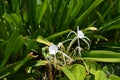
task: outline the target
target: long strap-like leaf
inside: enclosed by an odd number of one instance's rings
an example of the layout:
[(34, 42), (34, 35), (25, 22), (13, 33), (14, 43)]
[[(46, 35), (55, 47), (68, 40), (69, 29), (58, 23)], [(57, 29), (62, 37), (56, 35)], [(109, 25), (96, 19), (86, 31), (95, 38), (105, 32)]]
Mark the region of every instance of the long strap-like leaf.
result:
[(18, 30), (15, 30), (11, 36), (6, 47), (5, 52), (3, 56), (2, 62), (0, 68), (3, 68), (6, 64), (9, 58), (11, 53), (12, 53), (12, 51), (14, 48), (15, 44), (14, 44), (19, 34)]

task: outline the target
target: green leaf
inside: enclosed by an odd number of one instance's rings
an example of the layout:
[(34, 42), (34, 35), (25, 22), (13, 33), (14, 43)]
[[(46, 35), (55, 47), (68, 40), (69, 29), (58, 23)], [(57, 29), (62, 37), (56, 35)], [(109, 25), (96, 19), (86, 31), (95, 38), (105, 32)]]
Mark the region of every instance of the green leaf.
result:
[(0, 21), (0, 26), (1, 24), (0, 29), (0, 34), (1, 34), (0, 38), (2, 38), (6, 40), (7, 38), (8, 40), (9, 35), (7, 34), (8, 32), (6, 29), (5, 24), (4, 23)]
[(48, 45), (49, 47), (51, 43), (52, 42), (50, 42), (46, 39), (41, 36), (37, 36), (39, 37), (36, 39), (37, 42)]
[(90, 51), (91, 52), (87, 55), (90, 57), (99, 58), (120, 58), (120, 53), (106, 50), (94, 50)]
[(89, 68), (89, 72), (94, 75), (97, 70), (97, 66), (95, 65), (97, 65), (95, 61), (92, 61), (86, 60), (86, 62), (85, 62), (88, 68)]
[(107, 41), (108, 41), (108, 39), (101, 35), (94, 35), (93, 37), (99, 40), (101, 39)]
[(26, 62), (27, 62), (32, 59), (38, 57), (36, 56), (35, 56), (31, 53), (29, 53), (21, 62), (14, 67), (14, 73), (18, 71), (22, 66), (26, 64)]
[(97, 72), (96, 70), (95, 76), (95, 80), (107, 80), (106, 75), (105, 73), (99, 70)]
[(120, 0), (118, 3), (118, 13), (120, 13)]
[(87, 57), (83, 59), (88, 60), (100, 62), (108, 62), (113, 63), (120, 62), (120, 58), (93, 58)]
[(47, 65), (49, 63), (47, 61), (43, 60), (35, 60), (33, 61), (28, 61), (30, 62), (26, 63), (26, 66), (32, 67), (39, 66)]
[(11, 0), (11, 3), (10, 1), (12, 8), (12, 12), (20, 13), (19, 12), (19, 1), (17, 0), (13, 0), (15, 1)]
[(8, 66), (0, 70), (0, 79), (5, 77), (6, 76), (11, 75), (9, 74), (13, 74), (19, 70), (22, 66), (26, 64), (26, 62), (27, 62), (35, 57), (35, 56), (30, 53), (21, 61), (19, 61)]
[[(57, 14), (58, 23), (57, 26), (58, 24), (57, 31), (59, 29), (61, 24), (64, 24), (60, 22), (64, 20), (61, 19), (65, 17), (63, 17), (64, 15), (64, 11), (67, 11), (65, 10), (67, 3), (67, 1), (63, 0), (60, 1), (58, 1), (58, 5), (59, 4), (56, 8), (57, 11), (56, 15)], [(58, 8), (58, 9), (57, 10), (57, 8)]]
[(90, 51), (90, 52), (87, 57), (83, 57), (85, 58), (83, 59), (90, 60), (101, 62), (120, 62), (120, 53), (115, 52), (111, 51), (103, 50), (94, 50)]
[(14, 61), (16, 61), (18, 57), (17, 56), (21, 54), (18, 54), (23, 45), (24, 41), (24, 39), (22, 35), (21, 35), (17, 37), (16, 42), (14, 42), (15, 45), (13, 51), (12, 50), (13, 53), (11, 55), (12, 58), (10, 58)]
[(37, 17), (37, 23), (39, 24), (40, 23), (45, 12), (47, 8), (48, 4), (48, 0), (44, 0), (41, 5), (37, 7), (37, 14), (36, 19)]
[(10, 24), (14, 24), (16, 28), (19, 27), (20, 29), (21, 25), (21, 21), (22, 22), (20, 18), (20, 16), (18, 16), (18, 15), (14, 13), (10, 14), (5, 13), (3, 16)]
[(120, 80), (120, 76), (119, 78), (117, 75), (110, 75), (109, 78), (111, 80)]
[(18, 30), (15, 30), (11, 36), (6, 47), (5, 53), (4, 53), (2, 61), (0, 68), (3, 68), (6, 64), (8, 60), (10, 55), (11, 55), (12, 50), (13, 51), (15, 44), (13, 43), (17, 41), (16, 40), (19, 34)]
[(29, 24), (32, 26), (30, 28), (29, 26), (31, 34), (33, 34), (37, 27), (37, 26), (36, 22), (37, 24), (36, 19), (36, 10), (37, 6), (36, 8), (37, 4), (37, 0), (27, 0), (27, 12), (29, 20)]
[(92, 5), (81, 15), (75, 20), (75, 27), (79, 25), (81, 25), (81, 24), (88, 15), (89, 14), (100, 4), (103, 0), (95, 0), (93, 4), (92, 2)]
[(46, 38), (47, 39), (49, 40), (54, 38), (57, 37), (58, 37), (71, 31), (70, 29), (63, 31), (52, 35)]
[(115, 4), (116, 6), (117, 0), (114, 1), (114, 2), (110, 4), (110, 5), (107, 9), (104, 14), (103, 13), (104, 18), (110, 14), (112, 7), (113, 9)]
[(100, 27), (99, 30), (102, 34), (103, 29), (104, 31), (108, 29), (106, 28), (110, 28), (108, 27), (110, 26), (119, 21), (120, 21), (120, 16), (116, 17), (117, 18), (110, 20), (112, 21), (109, 21), (104, 24), (102, 24), (104, 25)]
[[(5, 13), (3, 16), (5, 19), (9, 24), (11, 29), (14, 31), (14, 29), (20, 29), (18, 30), (22, 33), (25, 33), (25, 30), (23, 26), (22, 25), (22, 21), (20, 15), (13, 13), (9, 14)], [(14, 25), (14, 26), (13, 27), (13, 25)]]
[(71, 13), (70, 17), (73, 19), (75, 18), (83, 5), (83, 0), (74, 0), (74, 7), (72, 12)]
[(24, 41), (24, 37), (21, 35), (19, 36), (18, 37), (16, 40), (15, 45), (13, 52), (14, 51), (16, 54), (22, 46)]
[(64, 18), (64, 22), (63, 20), (64, 24), (67, 24), (68, 20), (69, 22), (70, 15), (73, 10), (71, 9), (73, 9), (74, 1), (75, 0), (70, 0), (66, 10), (67, 10), (66, 14), (67, 13), (65, 17)]
[(104, 23), (102, 22), (104, 22), (104, 18), (102, 14), (98, 11), (96, 9), (96, 12), (100, 20), (100, 22)]
[(113, 25), (112, 25), (108, 27), (107, 27), (104, 29), (103, 29), (101, 33), (103, 34), (111, 30), (120, 29), (120, 24), (115, 24)]
[(2, 14), (3, 16), (5, 6), (4, 5), (4, 1), (2, 0), (0, 0), (0, 17), (2, 17)]
[(21, 61), (17, 62), (2, 69), (0, 69), (0, 79), (1, 79), (9, 75), (13, 72), (14, 72), (14, 68), (17, 64), (21, 63), (19, 62)]
[(34, 48), (37, 48), (36, 43), (37, 42), (32, 39), (28, 38), (27, 38), (25, 39), (24, 40), (24, 44), (26, 45), (26, 49), (25, 50), (23, 55), (22, 53), (22, 57), (24, 57), (30, 52), (36, 49)]
[(70, 80), (84, 80), (86, 75), (85, 67), (79, 64), (75, 64), (73, 65), (67, 66), (63, 66), (61, 69)]

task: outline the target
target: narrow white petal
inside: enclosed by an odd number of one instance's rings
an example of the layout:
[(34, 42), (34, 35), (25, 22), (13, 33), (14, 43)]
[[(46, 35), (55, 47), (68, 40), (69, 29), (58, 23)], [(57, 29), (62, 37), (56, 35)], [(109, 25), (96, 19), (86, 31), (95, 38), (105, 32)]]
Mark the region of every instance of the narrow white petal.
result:
[(79, 37), (74, 37), (72, 41), (70, 43), (67, 50), (68, 52), (70, 49), (70, 48), (78, 38)]
[(90, 45), (85, 39), (81, 39), (88, 45), (88, 49), (90, 49)]
[(88, 40), (91, 45), (91, 41), (88, 37), (84, 36), (84, 38)]
[(64, 43), (69, 41), (73, 39), (68, 39), (62, 42), (60, 43)]
[(71, 59), (68, 55), (61, 51), (57, 51), (61, 53), (68, 58)]
[(78, 38), (78, 45), (80, 48), (80, 40)]
[(63, 59), (65, 65), (66, 63), (65, 56), (63, 54)]
[(67, 37), (71, 36), (69, 35), (73, 33), (76, 35), (78, 34), (74, 31), (72, 31), (67, 35)]

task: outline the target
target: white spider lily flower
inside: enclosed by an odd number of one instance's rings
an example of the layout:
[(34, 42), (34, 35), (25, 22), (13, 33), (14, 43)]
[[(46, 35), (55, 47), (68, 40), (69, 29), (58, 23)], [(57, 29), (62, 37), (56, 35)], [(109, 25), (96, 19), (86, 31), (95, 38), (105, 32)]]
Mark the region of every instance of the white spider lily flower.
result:
[(49, 47), (49, 51), (51, 55), (56, 55), (56, 54), (58, 51), (58, 46), (52, 43)]
[(71, 59), (68, 55), (63, 52), (59, 50), (58, 46), (52, 43), (51, 44), (49, 47), (49, 50), (50, 58), (52, 54), (54, 57), (54, 62), (55, 60), (54, 64), (56, 67), (56, 55), (57, 53), (61, 53), (63, 56), (63, 59), (65, 63), (65, 58), (64, 57), (68, 57), (66, 58)]
[(80, 30), (79, 31), (79, 26), (77, 26), (77, 34), (78, 38), (82, 39), (86, 39), (90, 42), (89, 43), (91, 42), (89, 38), (85, 36), (83, 32)]
[(73, 39), (68, 39), (64, 41), (58, 43), (58, 48), (65, 47), (63, 45), (64, 43), (69, 41)]
[(63, 52), (59, 50), (58, 51), (58, 46), (52, 43), (49, 47), (50, 56), (51, 55), (56, 55), (58, 52), (70, 59), (70, 57), (66, 54)]
[(83, 40), (87, 45), (89, 50), (90, 48), (90, 42), (91, 42), (89, 38), (85, 36), (83, 32), (81, 31), (83, 30), (79, 30), (79, 26), (77, 26), (77, 34), (75, 31), (71, 31), (68, 35), (67, 37), (69, 37), (72, 32), (73, 34), (74, 32), (75, 36), (72, 40), (69, 46), (68, 47), (68, 51), (69, 51), (71, 46), (75, 43), (76, 40), (78, 40), (78, 45), (80, 48), (80, 40), (79, 39)]

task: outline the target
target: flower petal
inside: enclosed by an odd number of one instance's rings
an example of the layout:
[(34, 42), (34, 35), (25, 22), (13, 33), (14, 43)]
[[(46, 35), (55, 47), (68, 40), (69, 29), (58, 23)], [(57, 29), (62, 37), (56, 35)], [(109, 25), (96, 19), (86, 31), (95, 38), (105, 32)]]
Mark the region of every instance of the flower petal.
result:
[(72, 31), (67, 35), (67, 37), (71, 36), (69, 35), (73, 33), (76, 35), (78, 34), (74, 31)]
[(83, 38), (84, 37), (84, 33), (80, 30), (77, 31), (77, 35), (79, 38)]
[(50, 54), (55, 55), (56, 55), (56, 54), (58, 50), (58, 46), (52, 43), (49, 47), (49, 50)]

